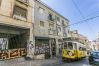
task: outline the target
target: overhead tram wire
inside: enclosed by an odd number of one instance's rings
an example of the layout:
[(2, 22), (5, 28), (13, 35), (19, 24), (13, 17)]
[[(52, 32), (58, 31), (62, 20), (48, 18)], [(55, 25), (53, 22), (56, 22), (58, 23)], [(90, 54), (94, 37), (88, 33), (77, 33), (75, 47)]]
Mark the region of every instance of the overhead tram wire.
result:
[[(83, 19), (85, 19), (85, 18), (77, 5), (74, 0), (72, 0), (73, 3), (80, 14)], [(94, 32), (92, 28), (89, 24), (90, 23), (87, 23), (90, 30)]]
[(87, 21), (97, 18), (99, 18), (99, 16), (95, 16), (95, 17), (88, 18), (84, 20), (76, 22), (67, 26), (67, 27), (70, 26), (77, 25), (83, 23), (89, 23)]

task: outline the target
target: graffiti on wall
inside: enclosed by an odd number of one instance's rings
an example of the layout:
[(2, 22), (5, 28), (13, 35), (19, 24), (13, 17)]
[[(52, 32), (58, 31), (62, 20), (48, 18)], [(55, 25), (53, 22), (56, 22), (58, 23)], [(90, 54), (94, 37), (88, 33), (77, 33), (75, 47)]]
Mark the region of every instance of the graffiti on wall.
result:
[(6, 38), (0, 38), (0, 50), (3, 50), (8, 49), (8, 39)]
[(33, 55), (34, 53), (34, 46), (32, 41), (29, 41), (27, 45), (27, 54), (29, 55)]
[(21, 49), (17, 49), (7, 50), (3, 51), (2, 49), (0, 52), (0, 60), (12, 59), (25, 56), (27, 53), (26, 54), (26, 49), (24, 48), (19, 48)]
[(41, 54), (50, 53), (50, 48), (49, 44), (43, 44), (39, 45), (36, 45), (35, 50), (35, 54)]

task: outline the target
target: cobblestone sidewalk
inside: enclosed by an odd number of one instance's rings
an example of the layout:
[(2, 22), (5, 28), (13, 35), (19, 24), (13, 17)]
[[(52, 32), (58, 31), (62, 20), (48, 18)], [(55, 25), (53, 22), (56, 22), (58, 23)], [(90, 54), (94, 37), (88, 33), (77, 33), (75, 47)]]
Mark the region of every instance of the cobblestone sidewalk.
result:
[(54, 59), (50, 59), (38, 60), (25, 61), (19, 61), (21, 62), (17, 61), (8, 61), (10, 60), (4, 61), (0, 61), (0, 66), (48, 66), (46, 65), (51, 66), (54, 64), (57, 64), (59, 61), (60, 60), (56, 58)]

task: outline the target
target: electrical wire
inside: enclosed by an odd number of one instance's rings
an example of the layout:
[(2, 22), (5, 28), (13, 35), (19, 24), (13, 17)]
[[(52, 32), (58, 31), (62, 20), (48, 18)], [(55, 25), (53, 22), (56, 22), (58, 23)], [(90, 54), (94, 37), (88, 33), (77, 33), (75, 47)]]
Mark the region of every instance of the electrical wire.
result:
[(91, 17), (81, 21), (76, 22), (67, 26), (67, 27), (70, 26), (77, 25), (82, 23), (86, 23), (87, 22), (88, 24), (88, 21), (99, 17), (99, 16), (94, 16), (96, 17)]
[[(82, 13), (77, 5), (74, 0), (72, 0), (73, 3), (76, 8), (80, 14), (83, 19), (86, 19), (85, 18)], [(92, 31), (90, 32), (94, 32), (94, 31), (88, 22), (87, 21), (88, 28)], [(85, 21), (86, 21), (87, 20), (85, 20)]]

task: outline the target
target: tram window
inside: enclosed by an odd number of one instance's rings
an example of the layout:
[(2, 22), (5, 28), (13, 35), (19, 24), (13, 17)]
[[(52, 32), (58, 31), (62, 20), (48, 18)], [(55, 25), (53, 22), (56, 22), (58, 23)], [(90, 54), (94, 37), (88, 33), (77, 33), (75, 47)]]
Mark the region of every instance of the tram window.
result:
[(68, 49), (73, 49), (73, 44), (70, 42), (68, 42)]
[(84, 49), (82, 47), (78, 47), (80, 48), (78, 49), (82, 51)]
[(65, 42), (64, 47), (64, 49), (67, 49), (68, 45), (67, 47), (67, 42)]
[(77, 49), (77, 44), (75, 43), (73, 43), (74, 47), (74, 49)]

